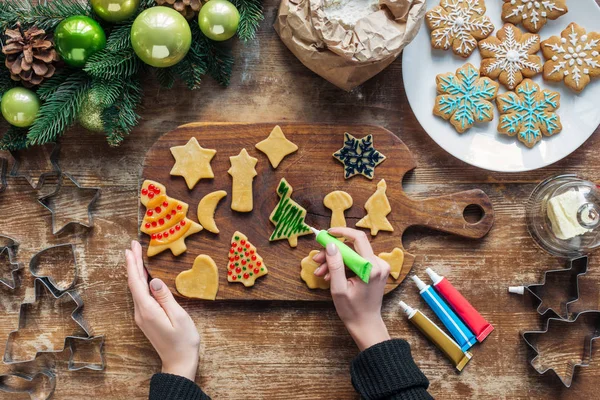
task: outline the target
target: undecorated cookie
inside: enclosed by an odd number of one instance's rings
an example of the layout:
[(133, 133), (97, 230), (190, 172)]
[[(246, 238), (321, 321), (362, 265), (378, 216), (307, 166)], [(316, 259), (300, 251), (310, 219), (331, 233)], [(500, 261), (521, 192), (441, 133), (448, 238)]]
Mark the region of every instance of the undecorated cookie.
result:
[(175, 160), (175, 164), (171, 170), (170, 174), (174, 176), (182, 176), (185, 180), (187, 185), (190, 190), (195, 186), (200, 179), (207, 178), (215, 178), (210, 163), (216, 152), (216, 150), (202, 148), (194, 136), (183, 146), (174, 146), (170, 150)]
[(312, 250), (310, 254), (301, 261), (301, 278), (306, 284), (309, 289), (330, 289), (330, 282), (326, 281), (324, 278), (315, 276), (314, 272), (320, 265), (313, 260), (313, 257), (317, 255), (320, 252), (317, 250)]
[(390, 276), (397, 280), (399, 277), (403, 266), (404, 260), (404, 253), (401, 248), (395, 247), (391, 253), (380, 253), (379, 257), (385, 261), (390, 265)]
[(213, 259), (206, 255), (200, 255), (195, 260), (192, 269), (181, 272), (176, 278), (175, 282), (177, 291), (182, 295), (186, 297), (208, 300), (215, 300), (218, 291), (219, 285), (218, 269)]
[(281, 128), (277, 125), (270, 134), (268, 138), (256, 144), (255, 147), (262, 152), (266, 154), (273, 168), (276, 169), (281, 162), (286, 156), (295, 152), (298, 150), (298, 146), (286, 138)]
[(214, 218), (215, 211), (219, 201), (227, 195), (227, 192), (223, 190), (219, 190), (208, 194), (202, 198), (198, 205), (197, 209), (197, 213), (198, 219), (201, 225), (207, 230), (215, 234), (219, 234), (219, 230), (216, 225)]
[(455, 74), (451, 73), (441, 74), (436, 77), (437, 89), (438, 96), (436, 98), (433, 114), (449, 121), (459, 133), (463, 133), (470, 128), (477, 122), (488, 122), (493, 120), (494, 114), (492, 101), (496, 98), (500, 84), (487, 77), (480, 77), (478, 69), (469, 63), (457, 70)]
[(323, 203), (325, 207), (332, 211), (332, 215), (330, 223), (330, 228), (339, 227), (347, 227), (344, 211), (352, 207), (353, 203), (353, 199), (347, 192), (341, 191), (333, 191), (325, 196)]
[(232, 177), (232, 198), (231, 209), (240, 212), (250, 212), (253, 208), (253, 181), (257, 174), (255, 167), (258, 160), (248, 154), (244, 147), (237, 156), (230, 157), (231, 168), (227, 171)]
[(494, 26), (490, 19), (485, 15), (486, 9), (484, 0), (441, 0), (439, 4), (426, 13), (426, 21), (431, 31), (431, 43), (434, 48), (438, 49), (447, 50), (451, 47), (455, 54), (465, 58), (469, 57), (477, 46), (478, 41), (487, 38), (494, 30)]
[(394, 229), (386, 217), (391, 211), (391, 206), (386, 194), (387, 186), (386, 182), (383, 178), (377, 185), (377, 188), (375, 192), (367, 201), (364, 208), (367, 210), (367, 215), (357, 222), (355, 226), (362, 228), (367, 228), (371, 230), (371, 235), (376, 236), (380, 230), (385, 231), (394, 231)]

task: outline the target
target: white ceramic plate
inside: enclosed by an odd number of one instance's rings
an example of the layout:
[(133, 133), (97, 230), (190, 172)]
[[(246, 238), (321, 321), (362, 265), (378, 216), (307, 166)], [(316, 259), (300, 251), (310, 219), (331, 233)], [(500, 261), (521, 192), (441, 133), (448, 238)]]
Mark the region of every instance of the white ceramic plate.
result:
[[(560, 160), (579, 148), (593, 133), (600, 123), (600, 78), (593, 79), (581, 94), (577, 94), (562, 83), (552, 83), (543, 81), (541, 74), (532, 79), (545, 88), (559, 92), (561, 96), (561, 104), (558, 111), (564, 130), (550, 138), (546, 137), (532, 149), (526, 147), (514, 137), (498, 134), (497, 129), (499, 114), (495, 108), (495, 120), (489, 123), (477, 124), (463, 134), (458, 134), (451, 124), (441, 118), (434, 116), (432, 112), (436, 95), (436, 74), (454, 72), (468, 61), (479, 68), (482, 59), (477, 48), (467, 60), (455, 55), (451, 49), (447, 51), (433, 49), (430, 43), (430, 32), (425, 23), (414, 40), (403, 52), (403, 78), (408, 99), (412, 109), (423, 128), (441, 147), (454, 156), (467, 163), (485, 169), (503, 172), (515, 172), (532, 170), (544, 167)], [(562, 32), (571, 22), (575, 22), (589, 31), (600, 31), (600, 8), (594, 0), (567, 0), (568, 13), (544, 26), (539, 33), (543, 41)], [(502, 0), (485, 0), (488, 15), (492, 20), (496, 28), (492, 36), (504, 25), (501, 19)], [(439, 0), (429, 0), (428, 9), (439, 4)], [(499, 93), (506, 93), (506, 88), (501, 84)], [(539, 55), (544, 59), (540, 51)]]

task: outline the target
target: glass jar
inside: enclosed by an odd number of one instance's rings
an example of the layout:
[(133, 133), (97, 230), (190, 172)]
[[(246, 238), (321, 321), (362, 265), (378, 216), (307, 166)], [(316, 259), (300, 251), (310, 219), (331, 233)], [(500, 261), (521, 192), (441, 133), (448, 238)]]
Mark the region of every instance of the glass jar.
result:
[[(580, 178), (572, 173), (548, 178), (537, 186), (532, 193), (527, 204), (527, 224), (529, 232), (534, 241), (542, 248), (553, 255), (569, 258), (578, 257), (589, 253), (594, 249), (600, 246), (600, 188), (594, 183)], [(566, 233), (561, 230), (561, 225), (555, 222), (553, 227), (552, 220), (556, 221), (558, 216), (563, 222), (568, 220)]]

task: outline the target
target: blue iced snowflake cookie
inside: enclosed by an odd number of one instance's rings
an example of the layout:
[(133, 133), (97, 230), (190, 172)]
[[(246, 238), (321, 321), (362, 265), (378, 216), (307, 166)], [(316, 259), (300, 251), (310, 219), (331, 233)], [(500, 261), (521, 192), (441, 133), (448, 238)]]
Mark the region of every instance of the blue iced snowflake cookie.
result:
[(441, 74), (436, 77), (437, 95), (433, 111), (434, 115), (441, 117), (449, 121), (459, 133), (463, 133), (478, 122), (488, 122), (494, 119), (494, 108), (492, 102), (497, 96), (499, 84), (487, 77), (481, 77), (478, 69), (468, 62), (454, 73)]
[(387, 158), (373, 147), (373, 135), (368, 135), (359, 140), (347, 132), (344, 135), (344, 146), (332, 155), (344, 165), (344, 175), (346, 180), (359, 173), (369, 179), (373, 179), (375, 167), (384, 161)]
[(497, 97), (496, 101), (501, 115), (498, 127), (498, 132), (511, 136), (517, 136), (520, 141), (530, 148), (534, 147), (541, 140), (543, 135), (550, 136), (560, 132), (562, 128), (560, 118), (555, 112), (560, 106), (560, 93), (547, 90), (542, 90), (538, 84), (529, 79), (525, 79), (513, 92), (508, 92)]

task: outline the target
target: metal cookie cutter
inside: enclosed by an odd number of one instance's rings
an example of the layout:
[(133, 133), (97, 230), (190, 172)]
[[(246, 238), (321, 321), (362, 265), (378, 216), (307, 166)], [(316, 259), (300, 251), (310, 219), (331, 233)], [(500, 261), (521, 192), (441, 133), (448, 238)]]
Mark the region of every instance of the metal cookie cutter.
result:
[(5, 190), (7, 185), (6, 174), (7, 166), (8, 164), (6, 159), (2, 158), (0, 158), (0, 193), (1, 193)]
[[(46, 283), (46, 287), (52, 292), (55, 297), (58, 296), (64, 292), (73, 288), (77, 282), (78, 276), (78, 268), (75, 250), (75, 245), (71, 244), (59, 244), (61, 245), (52, 246), (44, 249), (37, 253), (31, 258), (29, 266), (30, 272), (34, 277), (42, 280)], [(66, 286), (62, 286), (55, 281), (51, 276), (41, 274), (39, 270), (41, 262), (46, 254), (56, 251), (62, 251), (62, 249), (70, 249), (70, 259), (72, 259), (72, 265), (74, 269), (73, 278), (71, 282)]]
[[(541, 375), (549, 371), (553, 372), (568, 389), (571, 386), (576, 367), (586, 367), (590, 365), (592, 354), (593, 341), (600, 336), (600, 311), (594, 311), (590, 310), (579, 313), (573, 320), (567, 320), (560, 318), (547, 318), (545, 329), (541, 331), (528, 331), (521, 334), (527, 345), (532, 349), (535, 356), (528, 361), (536, 371)], [(556, 368), (544, 365), (540, 366), (536, 366), (540, 353), (538, 347), (538, 340), (541, 335), (546, 335), (552, 326), (563, 324), (572, 324), (581, 319), (590, 319), (590, 334), (585, 337), (584, 344), (584, 350), (582, 354), (581, 361), (575, 362), (569, 360), (568, 364), (569, 368), (565, 376), (561, 376)]]
[(0, 277), (0, 282), (7, 287), (12, 290), (16, 289), (20, 283), (16, 273), (21, 269), (21, 264), (15, 261), (19, 243), (11, 237), (0, 235), (0, 260), (6, 258), (8, 261), (8, 265), (10, 265), (10, 278)]
[[(527, 291), (535, 297), (537, 304), (537, 312), (543, 316), (548, 316), (557, 319), (569, 318), (569, 305), (579, 300), (580, 295), (579, 290), (579, 276), (587, 274), (588, 264), (588, 257), (584, 256), (569, 261), (569, 266), (565, 269), (550, 270), (545, 272), (541, 283), (527, 286), (515, 286), (509, 287), (509, 292), (522, 295)], [(568, 299), (561, 303), (562, 310), (558, 311), (548, 307), (546, 310), (542, 310), (544, 293), (548, 275), (555, 274), (569, 274), (569, 290)]]
[[(44, 182), (47, 177), (55, 176), (59, 177), (61, 172), (58, 163), (58, 158), (60, 151), (60, 145), (55, 143), (49, 143), (32, 149), (13, 151), (10, 152), (15, 161), (10, 173), (11, 177), (24, 177), (30, 185), (35, 189), (39, 189), (43, 186)], [(32, 155), (27, 153), (36, 152), (42, 152), (41, 157), (46, 164), (48, 159), (52, 169), (49, 171), (41, 166), (27, 170), (23, 169), (24, 159), (30, 159)], [(44, 171), (38, 176), (34, 176), (41, 172), (39, 171)]]
[(45, 351), (38, 351), (33, 358), (26, 360), (16, 360), (12, 359), (14, 341), (14, 337), (20, 329), (26, 328), (26, 306), (29, 304), (35, 304), (39, 299), (44, 289), (56, 299), (60, 299), (65, 296), (70, 298), (76, 305), (76, 307), (71, 314), (71, 318), (85, 333), (84, 339), (92, 336), (92, 330), (83, 317), (83, 301), (79, 294), (74, 290), (66, 291), (58, 295), (56, 294), (56, 290), (49, 287), (50, 284), (42, 279), (36, 278), (34, 282), (34, 298), (33, 302), (20, 304), (18, 328), (10, 332), (6, 344), (3, 360), (5, 364), (14, 364), (24, 362), (34, 361), (40, 353), (57, 353), (65, 350), (68, 341), (72, 338), (83, 338), (78, 336), (68, 336), (64, 342), (63, 348), (59, 350)]
[[(104, 353), (104, 336), (96, 336), (87, 338), (69, 337), (68, 340), (68, 344), (70, 352), (70, 356), (68, 364), (68, 370), (73, 371), (77, 371), (83, 369), (88, 369), (98, 371), (104, 370), (106, 363)], [(99, 361), (98, 362), (80, 361), (76, 359), (78, 352), (78, 347), (83, 347), (85, 346), (94, 346), (97, 353)]]
[(31, 400), (47, 400), (51, 398), (56, 388), (56, 376), (52, 371), (48, 370), (31, 375), (19, 373), (6, 374), (0, 375), (0, 392), (13, 393), (28, 393)]
[[(82, 187), (69, 173), (61, 173), (59, 181), (56, 190), (49, 194), (39, 198), (38, 202), (44, 206), (51, 213), (52, 219), (52, 234), (59, 234), (71, 225), (75, 224), (90, 229), (94, 227), (92, 209), (101, 192), (101, 189), (97, 187)], [(72, 182), (79, 191), (96, 191), (93, 197), (89, 202), (87, 208), (87, 214), (88, 222), (86, 223), (79, 221), (70, 221), (58, 228), (56, 226), (56, 212), (50, 204), (50, 199), (58, 195), (63, 187), (63, 179), (65, 178)]]

